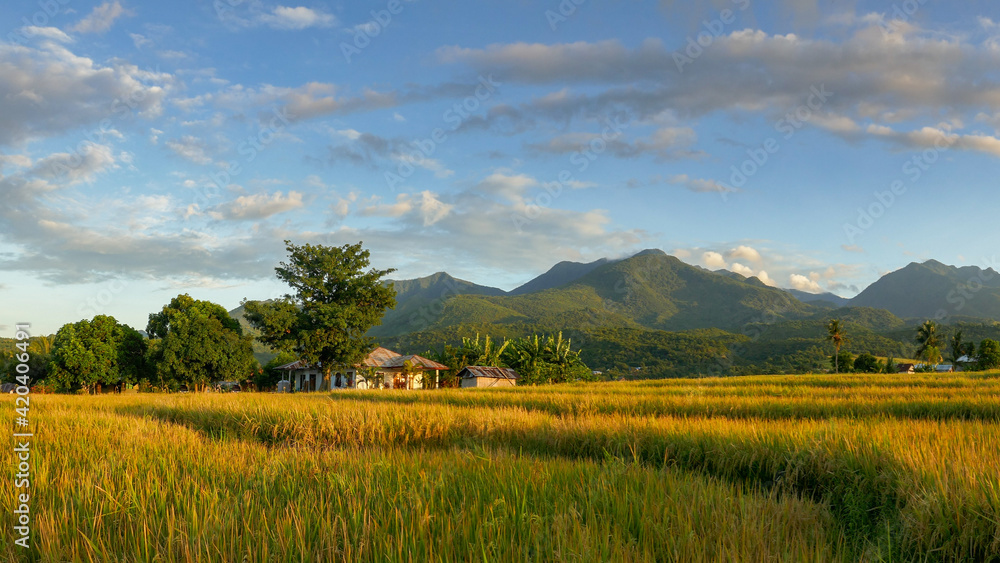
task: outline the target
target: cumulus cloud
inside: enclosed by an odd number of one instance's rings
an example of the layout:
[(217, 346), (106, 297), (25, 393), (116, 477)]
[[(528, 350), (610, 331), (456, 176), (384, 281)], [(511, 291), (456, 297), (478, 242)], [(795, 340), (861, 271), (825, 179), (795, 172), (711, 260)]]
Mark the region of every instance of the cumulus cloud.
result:
[[(560, 85), (561, 92), (493, 112), (468, 126), (499, 129), (514, 122), (520, 128), (534, 127), (544, 120), (565, 123), (568, 119), (625, 112), (634, 119), (646, 122), (668, 110), (683, 119), (718, 112), (769, 114), (777, 119), (812, 99), (809, 123), (845, 137), (879, 137), (905, 148), (925, 148), (943, 137), (954, 135), (953, 148), (998, 155), (1000, 144), (996, 138), (973, 132), (918, 130), (898, 133), (882, 129), (887, 123), (920, 119), (939, 121), (982, 112), (984, 123), (1000, 109), (1000, 82), (983, 78), (982, 69), (1000, 67), (1000, 51), (986, 42), (974, 43), (963, 37), (927, 33), (911, 24), (885, 32), (874, 18), (858, 18), (848, 23), (856, 28), (841, 42), (744, 28), (717, 37), (696, 62), (679, 72), (673, 56), (679, 45), (648, 38), (632, 49), (615, 40), (556, 44), (493, 44), (483, 48), (447, 47), (438, 50), (438, 60), (496, 74), (498, 80), (531, 85)], [(548, 150), (560, 150), (557, 138)], [(578, 93), (568, 90), (574, 84), (581, 85)]]
[(361, 208), (360, 214), (364, 216), (381, 216), (398, 218), (406, 215), (413, 214), (418, 218), (421, 225), (426, 227), (433, 225), (446, 218), (456, 206), (440, 200), (438, 195), (426, 190), (416, 194), (399, 194), (396, 198), (395, 202), (386, 204), (381, 202), (380, 198), (373, 198), (369, 204)]
[(20, 143), (56, 135), (83, 126), (90, 126), (109, 116), (119, 119), (133, 115), (153, 117), (161, 113), (163, 100), (174, 84), (174, 77), (166, 73), (140, 70), (135, 66), (117, 60), (110, 66), (103, 66), (86, 57), (77, 56), (62, 44), (46, 41), (36, 46), (18, 46), (0, 43), (0, 95), (0, 146)]
[(758, 250), (757, 250), (752, 247), (744, 245), (740, 245), (727, 251), (727, 256), (731, 259), (744, 259), (754, 263), (759, 263), (762, 261), (762, 257)]
[(789, 282), (792, 288), (795, 289), (812, 293), (822, 293), (823, 291), (822, 287), (814, 280), (800, 274), (791, 274), (789, 278)]
[(752, 268), (739, 263), (733, 262), (730, 267), (730, 270), (738, 274), (748, 277), (754, 276), (754, 272)]
[(712, 251), (705, 251), (702, 256), (702, 261), (707, 267), (716, 269), (727, 268), (727, 263), (724, 257), (720, 253)]
[(336, 18), (332, 15), (304, 7), (296, 7), (278, 6), (270, 13), (260, 15), (258, 19), (262, 23), (275, 29), (286, 30), (299, 30), (311, 27), (330, 27), (336, 24)]
[(81, 146), (81, 151), (70, 153), (56, 153), (48, 156), (36, 162), (30, 174), (48, 180), (71, 185), (83, 182), (92, 183), (97, 175), (112, 167), (116, 161), (110, 146), (89, 143)]
[[(455, 173), (439, 160), (427, 156), (410, 141), (398, 138), (386, 138), (370, 133), (362, 133), (352, 129), (335, 131), (337, 135), (348, 140), (339, 144), (328, 146), (327, 159), (330, 164), (345, 162), (374, 170), (385, 169), (390, 170), (394, 173), (405, 172), (414, 166), (430, 171), (438, 178), (447, 178)], [(399, 176), (404, 177), (411, 175), (406, 173)]]
[(773, 287), (777, 287), (777, 282), (771, 278), (766, 271), (762, 270), (758, 272), (756, 277), (762, 282), (766, 285)]
[(285, 109), (293, 120), (301, 120), (326, 115), (334, 115), (392, 107), (399, 104), (395, 94), (366, 90), (359, 96), (349, 96), (339, 95), (338, 87), (332, 84), (312, 82), (299, 87), (285, 91), (282, 97)]
[(112, 2), (105, 2), (96, 7), (86, 16), (76, 24), (69, 29), (78, 33), (95, 33), (100, 34), (108, 31), (119, 17), (132, 14), (122, 6), (118, 0)]
[(240, 196), (229, 202), (217, 206), (210, 210), (209, 214), (220, 219), (233, 220), (258, 220), (303, 207), (303, 193), (296, 191), (289, 191), (287, 196), (280, 191), (271, 194), (263, 193), (246, 196)]

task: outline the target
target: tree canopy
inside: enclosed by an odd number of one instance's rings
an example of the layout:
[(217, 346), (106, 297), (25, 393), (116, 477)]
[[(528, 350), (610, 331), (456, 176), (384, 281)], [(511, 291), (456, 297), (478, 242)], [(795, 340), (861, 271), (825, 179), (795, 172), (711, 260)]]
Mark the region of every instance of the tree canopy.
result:
[(985, 339), (980, 343), (977, 356), (978, 362), (978, 369), (983, 370), (987, 370), (1000, 368), (1000, 343), (992, 339)]
[(940, 340), (937, 328), (937, 324), (930, 320), (926, 320), (918, 329), (916, 339), (918, 346), (916, 352), (916, 357), (923, 359), (927, 354), (928, 348), (934, 348), (937, 350), (931, 351), (933, 356), (934, 351), (940, 356)]
[(251, 338), (242, 334), (242, 329), (237, 321), (231, 318), (226, 310), (218, 304), (193, 299), (187, 293), (176, 297), (158, 313), (150, 314), (147, 331), (151, 338), (160, 339), (153, 343), (150, 356), (156, 366), (156, 374), (161, 384), (166, 386), (193, 385), (199, 386), (220, 380), (245, 380), (253, 375), (259, 365), (253, 355)]
[(56, 334), (48, 372), (57, 387), (68, 390), (84, 387), (89, 389), (96, 384), (111, 385), (121, 383), (133, 383), (146, 376), (145, 359), (147, 343), (139, 332), (118, 322), (113, 316), (99, 315), (90, 320), (64, 325)]
[(311, 363), (322, 363), (324, 375), (323, 387), (328, 389), (332, 365), (352, 365), (360, 362), (374, 345), (365, 335), (370, 328), (379, 324), (386, 310), (395, 307), (395, 290), (382, 279), (395, 269), (370, 269), (370, 253), (360, 243), (334, 247), (307, 244), (297, 245), (285, 240), (289, 260), (275, 268), (277, 277), (293, 290), (276, 301), (244, 301), (245, 316), (252, 326), (260, 331), (258, 340), (278, 350), (293, 351), (302, 359)]

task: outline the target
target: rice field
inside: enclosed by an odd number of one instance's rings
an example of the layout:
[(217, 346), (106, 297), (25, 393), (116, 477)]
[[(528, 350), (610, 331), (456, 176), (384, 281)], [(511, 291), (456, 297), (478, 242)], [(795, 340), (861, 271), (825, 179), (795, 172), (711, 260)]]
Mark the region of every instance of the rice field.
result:
[[(366, 391), (288, 395), (256, 394), (33, 396), (32, 549), (25, 551), (6, 533), (0, 548), (3, 561), (912, 561), (1000, 561), (1000, 374), (780, 376), (563, 385), (490, 390)], [(0, 495), (9, 520), (15, 502), (10, 485)], [(12, 448), (6, 448), (4, 464), (15, 466)], [(13, 399), (4, 397), (4, 405), (13, 421)]]

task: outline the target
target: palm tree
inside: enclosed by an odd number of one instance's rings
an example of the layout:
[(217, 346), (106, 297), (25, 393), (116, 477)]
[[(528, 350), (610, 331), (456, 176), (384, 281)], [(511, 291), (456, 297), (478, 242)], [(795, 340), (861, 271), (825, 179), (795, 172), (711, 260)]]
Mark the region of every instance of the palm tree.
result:
[(930, 320), (926, 320), (918, 329), (916, 340), (918, 347), (916, 351), (917, 358), (922, 358), (929, 348), (939, 348), (940, 342), (937, 330), (937, 324)]
[(833, 343), (836, 351), (835, 360), (835, 373), (839, 373), (839, 354), (841, 346), (849, 342), (844, 329), (841, 325), (840, 320), (835, 319), (830, 321), (827, 327), (828, 333), (827, 340)]

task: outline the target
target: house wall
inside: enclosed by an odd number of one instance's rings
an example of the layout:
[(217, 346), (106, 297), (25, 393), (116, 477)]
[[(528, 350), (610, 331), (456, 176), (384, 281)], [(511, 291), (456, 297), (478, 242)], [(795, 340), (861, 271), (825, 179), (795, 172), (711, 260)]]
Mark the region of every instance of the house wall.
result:
[(461, 382), (461, 387), (466, 388), (478, 388), (501, 387), (511, 387), (515, 386), (515, 381), (510, 379), (478, 377), (474, 378), (463, 378)]

